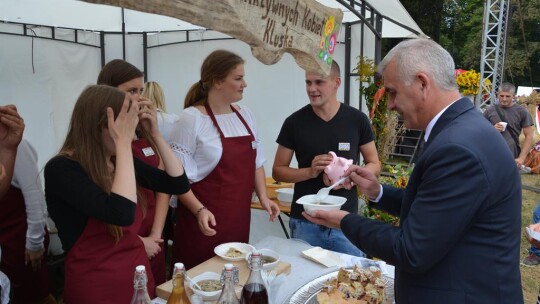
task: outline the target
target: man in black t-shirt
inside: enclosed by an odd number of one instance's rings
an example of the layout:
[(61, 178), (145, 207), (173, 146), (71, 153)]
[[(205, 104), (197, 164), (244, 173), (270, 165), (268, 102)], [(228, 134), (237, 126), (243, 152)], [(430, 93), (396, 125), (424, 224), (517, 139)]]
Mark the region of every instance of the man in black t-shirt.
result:
[[(295, 202), (301, 197), (310, 194), (316, 194), (318, 190), (330, 184), (328, 177), (324, 173), (324, 168), (331, 163), (332, 156), (328, 154), (332, 150), (338, 156), (353, 160), (356, 165), (359, 161), (359, 154), (361, 153), (365, 164), (374, 174), (378, 175), (380, 171), (380, 166), (370, 122), (366, 115), (357, 109), (341, 103), (337, 99), (337, 91), (341, 83), (339, 65), (334, 61), (332, 65), (330, 75), (326, 77), (315, 73), (306, 73), (305, 84), (310, 103), (289, 116), (285, 121), (282, 127), (277, 140), (278, 146), (273, 167), (273, 178), (278, 181), (295, 183), (293, 202), (291, 209), (290, 229), (292, 237), (302, 239), (314, 246), (358, 256), (364, 255), (359, 249), (347, 240), (340, 230), (314, 224), (306, 220), (302, 214), (303, 206)], [(348, 198), (346, 203), (340, 209), (352, 212), (358, 212), (358, 197), (355, 186), (350, 191), (338, 186), (329, 194)], [(294, 154), (298, 164), (298, 168), (291, 168), (290, 164)]]

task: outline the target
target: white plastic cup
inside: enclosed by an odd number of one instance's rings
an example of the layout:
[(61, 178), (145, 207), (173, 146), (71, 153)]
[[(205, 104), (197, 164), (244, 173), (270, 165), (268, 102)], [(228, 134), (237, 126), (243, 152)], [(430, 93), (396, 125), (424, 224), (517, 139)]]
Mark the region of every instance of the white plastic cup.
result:
[(502, 132), (504, 132), (506, 128), (508, 123), (506, 122), (499, 122), (500, 126), (501, 124), (503, 128), (502, 127)]

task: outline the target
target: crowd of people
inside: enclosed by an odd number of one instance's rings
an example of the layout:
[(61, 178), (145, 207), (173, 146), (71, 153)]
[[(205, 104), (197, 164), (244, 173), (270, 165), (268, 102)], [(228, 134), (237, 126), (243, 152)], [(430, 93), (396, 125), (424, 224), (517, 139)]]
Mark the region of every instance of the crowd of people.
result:
[[(0, 250), (0, 303), (56, 303), (49, 285), (46, 258), (48, 239), (46, 224), (47, 214), (55, 222), (65, 255), (63, 303), (128, 303), (132, 295), (134, 266), (145, 265), (148, 270), (148, 291), (153, 298), (156, 286), (166, 281), (165, 236), (173, 238), (173, 261), (182, 262), (189, 269), (212, 257), (214, 247), (224, 242), (249, 242), (250, 208), (253, 191), (272, 222), (280, 213), (278, 205), (266, 195), (265, 157), (254, 114), (241, 101), (247, 85), (243, 58), (229, 51), (216, 49), (203, 60), (200, 78), (187, 92), (180, 115), (167, 113), (163, 91), (157, 82), (144, 82), (143, 73), (127, 61), (116, 59), (103, 66), (95, 84), (84, 89), (75, 104), (64, 143), (43, 169), (45, 189), (41, 184), (36, 152), (30, 143), (23, 139), (24, 122), (13, 105), (0, 106)], [(305, 72), (305, 86), (309, 103), (286, 118), (277, 137), (278, 146), (272, 169), (273, 179), (295, 184), (290, 224), (291, 236), (327, 249), (358, 256), (375, 256), (395, 266), (395, 303), (523, 303), (520, 272), (521, 208), (521, 183), (518, 169), (523, 167), (532, 144), (533, 124), (530, 115), (512, 102), (515, 87), (505, 82), (498, 91), (499, 105), (490, 106), (482, 116), (467, 99), (460, 96), (454, 77), (454, 63), (450, 54), (434, 41), (419, 38), (401, 42), (387, 54), (378, 67), (387, 93), (389, 109), (399, 112), (407, 128), (425, 130), (425, 144), (404, 190), (378, 183), (380, 165), (369, 118), (362, 112), (338, 101), (337, 92), (341, 84), (340, 67), (334, 60), (329, 75)], [(349, 178), (330, 193), (348, 198), (341, 210), (306, 213), (298, 199), (332, 183), (324, 171), (332, 160), (330, 151), (355, 163), (344, 173)], [(371, 206), (399, 216), (399, 227), (358, 215), (358, 192), (365, 194)], [(522, 264), (540, 265), (540, 243), (527, 235), (532, 248)], [(536, 208), (530, 228), (540, 232), (540, 205)], [(517, 139), (523, 130), (526, 139), (522, 146)], [(294, 156), (299, 166), (290, 165)]]

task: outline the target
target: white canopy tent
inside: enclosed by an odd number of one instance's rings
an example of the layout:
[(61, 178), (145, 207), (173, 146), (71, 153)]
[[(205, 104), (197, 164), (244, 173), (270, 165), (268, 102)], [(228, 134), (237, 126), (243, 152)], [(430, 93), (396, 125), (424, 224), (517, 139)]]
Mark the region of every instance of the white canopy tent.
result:
[[(25, 136), (39, 151), (39, 163), (41, 167), (57, 151), (65, 136), (73, 105), (83, 88), (94, 83), (103, 63), (116, 58), (124, 58), (146, 72), (148, 80), (158, 81), (164, 88), (169, 112), (179, 113), (183, 107), (183, 99), (189, 87), (199, 79), (200, 64), (210, 52), (219, 48), (231, 50), (246, 59), (246, 78), (248, 85), (241, 103), (246, 105), (254, 112), (267, 158), (266, 171), (269, 176), (276, 147), (275, 141), (282, 123), (287, 116), (307, 103), (304, 82), (304, 71), (297, 66), (291, 56), (287, 55), (275, 65), (267, 66), (252, 58), (249, 45), (213, 30), (205, 29), (173, 18), (72, 0), (0, 0), (0, 104), (15, 103), (26, 122)], [(423, 34), (398, 0), (377, 1), (373, 0), (357, 1), (355, 5), (364, 4), (372, 7), (360, 18), (336, 0), (319, 0), (322, 4), (343, 9), (345, 22), (351, 31), (342, 29), (339, 40), (345, 42), (346, 33), (350, 33), (350, 48), (343, 42), (338, 45), (334, 58), (342, 67), (342, 78), (355, 78), (350, 75), (359, 55), (376, 58), (377, 35), (381, 38), (412, 37)], [(366, 110), (359, 101), (359, 82), (351, 80), (347, 92), (341, 87), (338, 97), (341, 101), (346, 97), (351, 105)], [(373, 33), (368, 27), (380, 29), (379, 33)], [(362, 18), (369, 22), (369, 26), (361, 22)]]

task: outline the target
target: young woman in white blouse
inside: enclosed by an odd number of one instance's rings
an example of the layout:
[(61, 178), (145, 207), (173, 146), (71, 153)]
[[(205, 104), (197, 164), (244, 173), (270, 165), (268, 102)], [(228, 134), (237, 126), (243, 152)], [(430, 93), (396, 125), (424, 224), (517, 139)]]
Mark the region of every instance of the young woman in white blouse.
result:
[(224, 242), (249, 242), (250, 208), (253, 189), (273, 222), (279, 213), (279, 206), (267, 197), (264, 167), (265, 158), (258, 139), (253, 115), (246, 107), (234, 104), (242, 99), (246, 83), (244, 79), (244, 60), (236, 54), (223, 50), (216, 50), (205, 59), (201, 68), (201, 79), (191, 87), (185, 99), (184, 109), (171, 133), (171, 146), (178, 157), (182, 160), (193, 191), (202, 205), (191, 203), (178, 204), (174, 237), (174, 260), (183, 262), (189, 269), (212, 257), (214, 247)]

